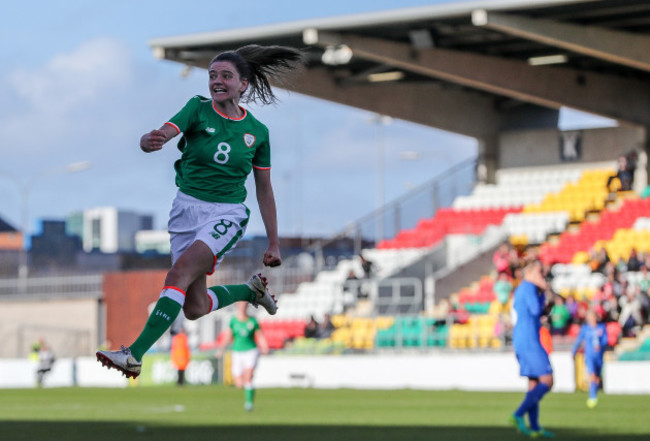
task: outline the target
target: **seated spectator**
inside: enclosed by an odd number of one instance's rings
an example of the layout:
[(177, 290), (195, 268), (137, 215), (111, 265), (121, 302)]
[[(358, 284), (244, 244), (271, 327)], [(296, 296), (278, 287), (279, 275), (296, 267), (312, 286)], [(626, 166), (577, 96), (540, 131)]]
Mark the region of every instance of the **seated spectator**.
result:
[(572, 322), (576, 322), (577, 318), (578, 308), (578, 303), (577, 303), (573, 294), (569, 294), (566, 298), (565, 302), (565, 306), (566, 306), (570, 314)]
[(503, 272), (499, 273), (495, 282), (493, 286), (493, 291), (497, 300), (501, 304), (501, 309), (503, 312), (506, 308), (512, 292), (513, 285), (507, 273)]
[[(628, 161), (625, 155), (621, 155), (618, 160), (618, 169), (616, 173), (608, 178), (607, 185), (608, 190), (613, 191), (629, 191), (632, 189), (633, 177), (633, 170), (630, 170), (628, 166)], [(614, 183), (617, 181), (619, 182), (613, 186), (612, 183)]]
[(619, 323), (623, 330), (623, 335), (630, 337), (635, 335), (635, 330), (643, 324), (642, 307), (642, 301), (640, 287), (637, 286), (636, 289), (628, 290), (624, 296), (619, 299), (619, 303), (621, 310), (619, 318)]
[(639, 257), (635, 248), (631, 248), (630, 254), (629, 258), (627, 262), (627, 271), (631, 271), (636, 272), (640, 271), (641, 265), (641, 261)]
[(522, 259), (518, 252), (515, 248), (510, 248), (508, 255), (509, 267), (509, 274), (512, 275), (519, 269), (523, 268), (526, 264), (525, 259)]
[(357, 298), (360, 297), (361, 289), (360, 290), (361, 285), (359, 279), (354, 271), (355, 270), (350, 270), (347, 277), (343, 287), (343, 290), (346, 292), (352, 293), (356, 299)]
[(509, 275), (513, 275), (510, 272), (510, 258), (509, 245), (503, 242), (493, 255), (492, 260), (497, 273), (505, 273)]
[(601, 247), (599, 250), (593, 249), (590, 252), (590, 256), (589, 265), (593, 273), (594, 272), (599, 272), (605, 274), (609, 270), (615, 269), (615, 265), (611, 264), (610, 259), (605, 248)]
[(317, 321), (315, 319), (313, 315), (311, 315), (309, 321), (305, 327), (304, 332), (304, 336), (307, 338), (317, 338), (319, 335), (319, 325)]
[(627, 272), (628, 270), (627, 263), (624, 259), (623, 257), (620, 257), (617, 262), (616, 265), (616, 271), (618, 274)]
[(332, 322), (331, 321), (330, 314), (326, 313), (324, 316), (324, 318), (319, 327), (319, 333), (318, 337), (321, 338), (326, 338), (330, 337), (335, 328)]
[(605, 322), (618, 321), (620, 316), (620, 311), (618, 299), (612, 295), (610, 298), (604, 300), (602, 304), (604, 312)]
[(564, 335), (566, 332), (571, 321), (571, 314), (565, 303), (563, 298), (559, 295), (555, 295), (554, 304), (550, 312), (551, 334), (554, 335)]

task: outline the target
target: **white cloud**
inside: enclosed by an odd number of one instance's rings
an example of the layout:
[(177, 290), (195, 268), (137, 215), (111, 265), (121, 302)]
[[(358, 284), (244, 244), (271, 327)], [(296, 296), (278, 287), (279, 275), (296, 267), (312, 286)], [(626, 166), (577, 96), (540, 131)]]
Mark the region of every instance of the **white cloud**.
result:
[(124, 46), (116, 40), (107, 38), (100, 38), (83, 43), (72, 52), (56, 55), (39, 68), (34, 70), (18, 69), (8, 75), (8, 81), (18, 98), (25, 100), (32, 109), (59, 116), (86, 104), (90, 103), (104, 92), (114, 87), (119, 87), (129, 80), (131, 67), (128, 52)]

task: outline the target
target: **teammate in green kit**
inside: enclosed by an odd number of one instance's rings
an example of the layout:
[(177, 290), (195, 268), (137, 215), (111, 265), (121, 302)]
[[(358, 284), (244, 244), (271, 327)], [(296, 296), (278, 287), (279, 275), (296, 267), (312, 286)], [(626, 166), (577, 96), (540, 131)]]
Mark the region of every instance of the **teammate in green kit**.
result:
[(142, 357), (170, 326), (182, 309), (186, 318), (193, 320), (238, 301), (244, 301), (263, 306), (269, 314), (275, 314), (277, 307), (274, 297), (267, 288), (265, 278), (256, 273), (244, 284), (207, 287), (206, 274), (211, 274), (243, 235), (249, 220), (249, 210), (244, 204), (246, 197), (245, 180), (252, 170), (255, 180), (257, 200), (269, 243), (262, 259), (263, 265), (273, 267), (281, 264), (277, 225), (276, 208), (270, 176), (270, 146), (268, 128), (238, 103), (243, 102), (274, 103), (276, 98), (270, 86), (271, 81), (282, 81), (285, 76), (305, 65), (304, 52), (289, 47), (250, 45), (217, 55), (208, 66), (210, 98), (195, 96), (174, 116), (160, 128), (142, 135), (139, 146), (146, 154), (160, 150), (167, 141), (182, 133), (178, 148), (183, 153), (175, 165), (178, 192), (171, 209), (168, 227), (171, 238), (172, 269), (168, 272), (159, 299), (138, 338), (128, 347), (122, 346), (120, 351), (97, 351), (97, 359), (105, 366), (117, 369), (128, 377), (135, 378), (140, 374)]
[(225, 347), (232, 342), (231, 351), (232, 351), (231, 366), (231, 371), (236, 387), (244, 390), (244, 395), (245, 401), (244, 408), (248, 411), (253, 410), (254, 390), (252, 382), (254, 373), (260, 353), (264, 354), (268, 354), (268, 344), (264, 336), (256, 319), (248, 314), (248, 302), (238, 302), (237, 307), (237, 313), (230, 321), (228, 334), (221, 346), (217, 354), (218, 358), (222, 355)]

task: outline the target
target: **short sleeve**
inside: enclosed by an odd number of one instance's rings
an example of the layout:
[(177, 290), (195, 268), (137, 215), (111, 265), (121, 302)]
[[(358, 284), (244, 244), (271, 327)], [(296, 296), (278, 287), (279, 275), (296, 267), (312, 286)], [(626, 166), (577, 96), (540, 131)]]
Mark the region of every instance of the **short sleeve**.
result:
[(252, 319), (253, 323), (253, 327), (254, 331), (260, 330), (261, 329), (259, 323), (255, 317), (250, 318)]
[(174, 127), (178, 133), (190, 130), (196, 119), (197, 110), (202, 97), (197, 95), (190, 99), (181, 110), (166, 123)]
[(267, 135), (257, 148), (252, 162), (253, 167), (257, 169), (266, 170), (270, 169), (271, 167), (270, 140), (269, 142), (268, 131)]

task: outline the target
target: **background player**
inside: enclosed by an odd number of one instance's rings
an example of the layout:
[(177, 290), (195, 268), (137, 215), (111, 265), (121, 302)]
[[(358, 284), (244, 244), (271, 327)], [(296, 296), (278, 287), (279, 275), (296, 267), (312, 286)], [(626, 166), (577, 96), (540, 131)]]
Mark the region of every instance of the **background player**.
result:
[(237, 388), (244, 389), (245, 402), (244, 406), (247, 411), (253, 410), (254, 392), (252, 381), (260, 352), (263, 354), (268, 354), (268, 344), (264, 336), (256, 319), (248, 314), (248, 302), (237, 302), (237, 314), (230, 321), (228, 333), (217, 355), (219, 357), (222, 355), (225, 347), (232, 342), (232, 348), (231, 371)]
[(269, 83), (283, 80), (285, 75), (303, 66), (304, 54), (295, 48), (250, 45), (219, 54), (210, 62), (208, 71), (210, 99), (199, 96), (192, 97), (185, 107), (160, 128), (143, 135), (140, 141), (140, 148), (147, 153), (160, 150), (167, 141), (183, 132), (178, 147), (182, 155), (175, 165), (178, 193), (173, 203), (168, 226), (171, 238), (172, 268), (168, 273), (158, 301), (140, 335), (130, 347), (124, 347), (119, 351), (97, 351), (97, 358), (103, 365), (121, 370), (127, 377), (137, 377), (140, 373), (142, 356), (164, 333), (183, 309), (185, 316), (192, 320), (239, 300), (260, 304), (271, 314), (275, 314), (277, 306), (261, 275), (253, 275), (247, 283), (207, 288), (206, 275), (214, 271), (226, 253), (230, 252), (243, 235), (249, 220), (249, 210), (244, 204), (247, 194), (244, 182), (253, 170), (258, 204), (269, 242), (262, 260), (265, 266), (281, 265), (275, 201), (270, 176), (270, 146), (268, 129), (249, 112), (238, 104), (242, 101), (258, 101), (266, 105), (277, 101)]
[[(542, 428), (539, 424), (539, 403), (546, 393), (553, 387), (553, 372), (548, 355), (540, 341), (541, 317), (544, 311), (546, 301), (545, 297), (546, 281), (543, 275), (542, 266), (538, 260), (528, 264), (524, 269), (523, 279), (515, 291), (513, 309), (516, 316), (513, 332), (513, 345), (520, 367), (520, 375), (529, 378), (528, 391), (522, 403), (511, 417), (511, 421), (519, 431), (532, 437), (554, 437), (553, 433)], [(530, 429), (525, 425), (524, 414), (528, 414)]]
[(586, 317), (586, 323), (581, 326), (579, 334), (575, 342), (572, 351), (574, 359), (580, 347), (584, 346), (584, 360), (587, 372), (590, 380), (589, 393), (587, 404), (588, 408), (593, 408), (598, 404), (597, 395), (601, 382), (601, 376), (604, 352), (607, 345), (608, 339), (606, 327), (603, 323), (598, 323), (598, 316), (594, 310), (588, 310)]

